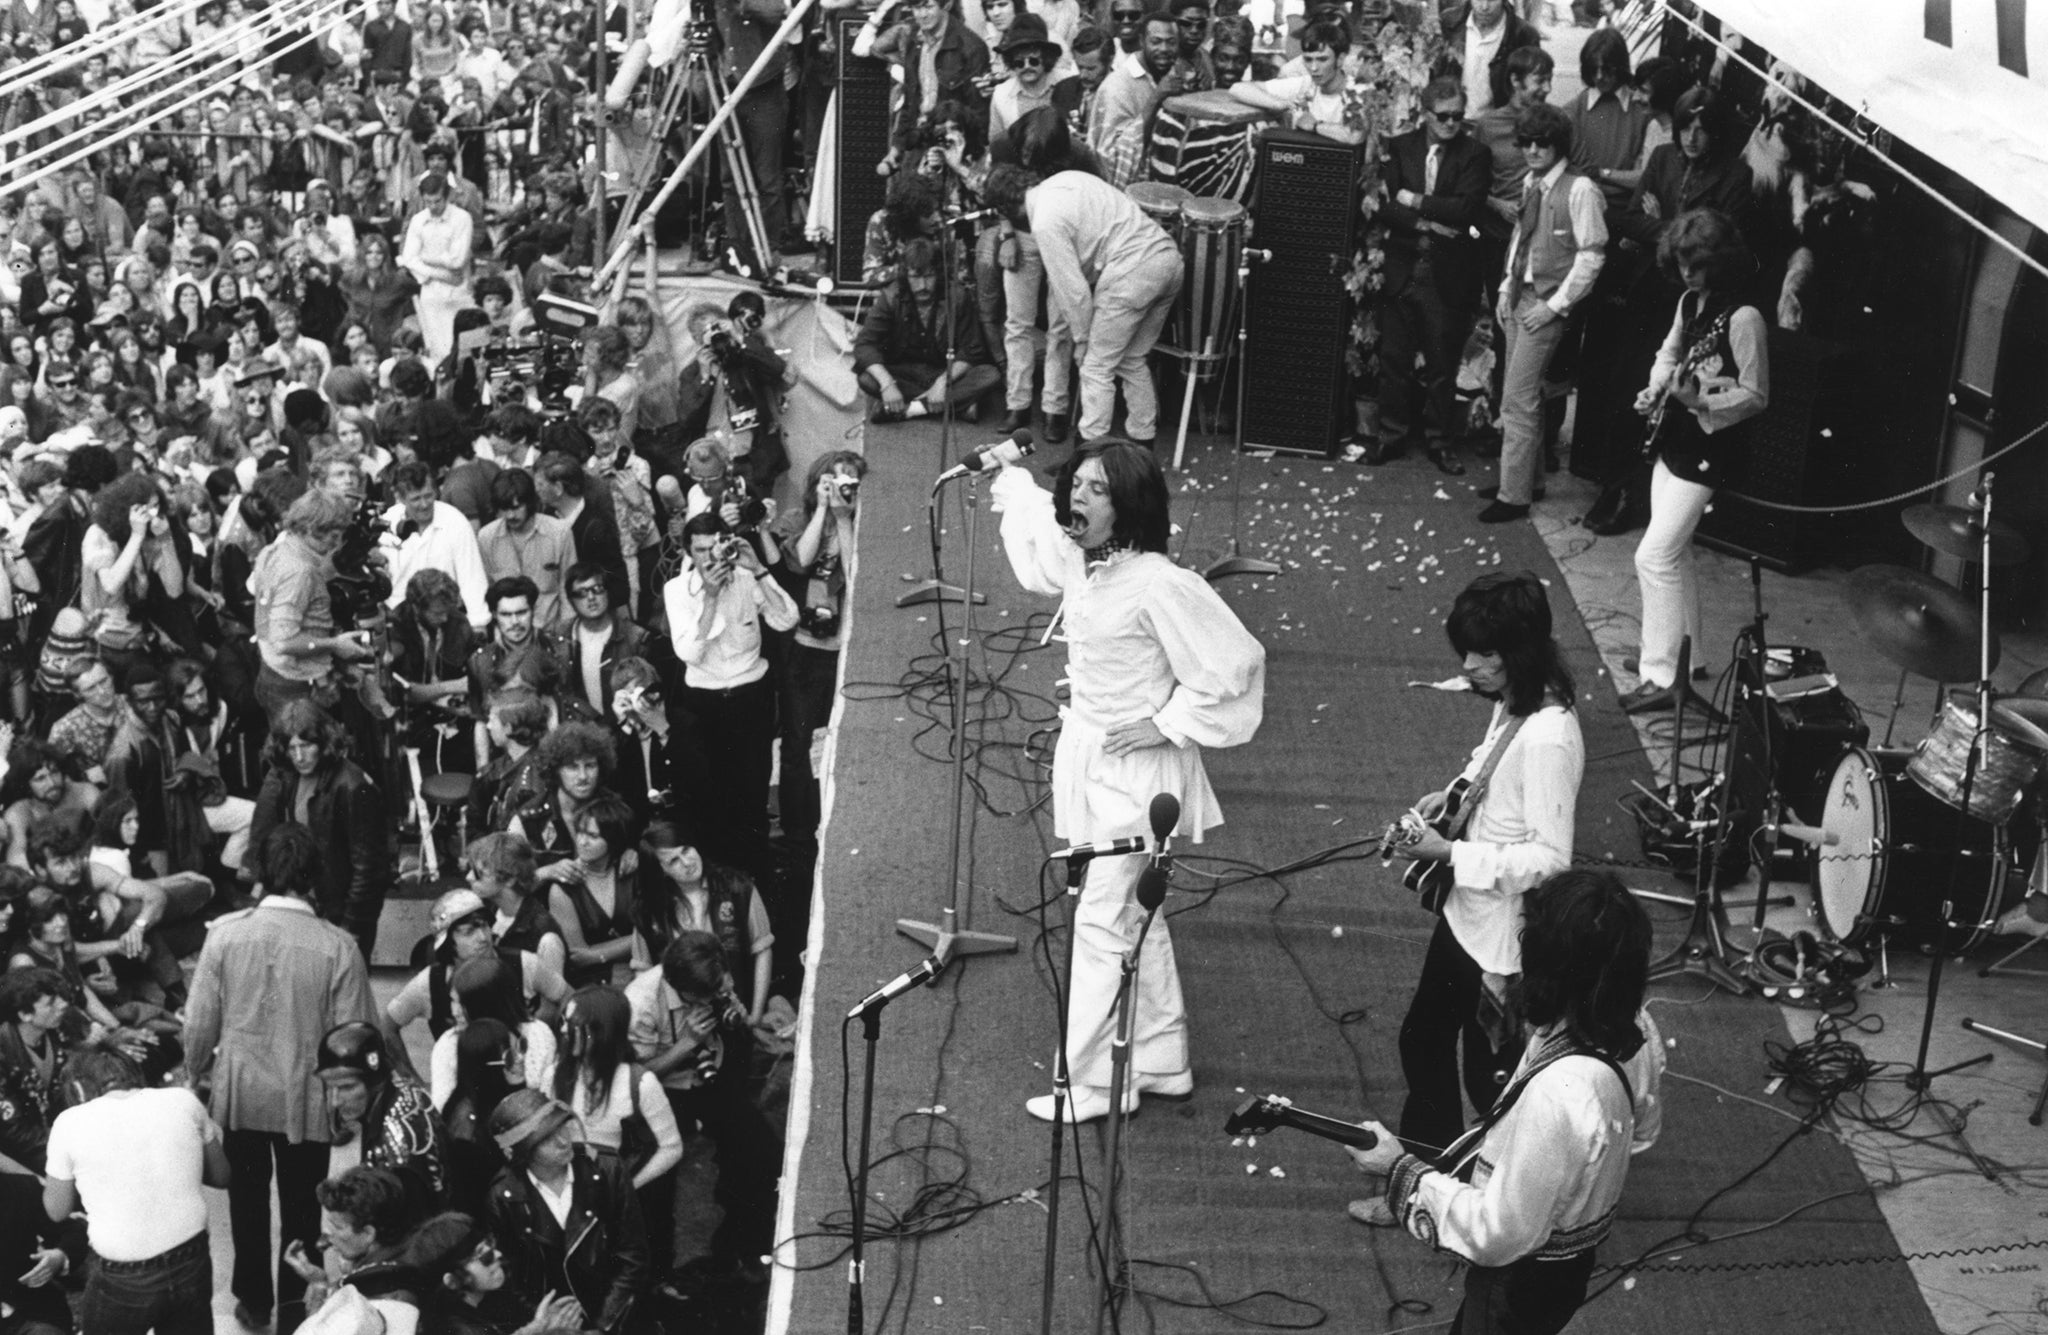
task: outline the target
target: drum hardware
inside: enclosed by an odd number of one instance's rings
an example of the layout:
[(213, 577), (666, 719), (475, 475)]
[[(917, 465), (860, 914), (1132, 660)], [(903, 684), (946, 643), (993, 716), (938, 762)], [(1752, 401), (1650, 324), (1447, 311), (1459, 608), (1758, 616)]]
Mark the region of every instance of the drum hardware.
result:
[(2005, 521), (1989, 524), (1980, 519), (1978, 511), (1972, 507), (1929, 504), (1910, 506), (1900, 514), (1902, 525), (1925, 545), (1944, 554), (1968, 560), (1984, 560), (1997, 567), (2023, 563), (2031, 553), (2031, 544), (2016, 527)]
[[(2048, 1057), (2048, 1044), (2023, 1036), (1980, 1024), (1965, 1016), (1959, 1024), (1966, 1031), (1997, 1039)], [(2044, 1074), (2043, 1082), (2036, 1095), (2028, 1120), (2031, 1125), (2038, 1127), (2043, 1124), (2044, 1110), (2048, 1110), (2048, 1074)]]
[[(1714, 820), (1697, 819), (1690, 822), (1696, 843), (1692, 913), (1685, 938), (1672, 951), (1651, 965), (1649, 976), (1652, 981), (1683, 974), (1696, 975), (1740, 997), (1752, 991), (1749, 981), (1730, 967), (1722, 926), (1723, 909), (1718, 900), (1717, 871), (1726, 829), (1726, 770), (1715, 779)], [(1674, 807), (1678, 800), (1687, 693), (1674, 692), (1675, 708), (1671, 761), (1671, 784), (1666, 796)], [(1688, 682), (1691, 670), (1691, 639), (1688, 635), (1681, 640), (1674, 682)]]
[(1170, 341), (1160, 343), (1157, 350), (1184, 363), (1184, 389), (1173, 461), (1176, 471), (1182, 466), (1198, 380), (1212, 379), (1220, 373), (1232, 322), (1240, 320), (1236, 276), (1244, 268), (1241, 257), (1248, 231), (1248, 213), (1242, 205), (1227, 199), (1189, 198), (1180, 203), (1180, 231), (1184, 278), (1175, 310)]
[(1231, 532), (1227, 553), (1204, 569), (1203, 576), (1209, 583), (1240, 574), (1277, 575), (1282, 573), (1280, 565), (1272, 561), (1244, 556), (1240, 551), (1239, 532), (1241, 521), (1241, 481), (1245, 436), (1245, 351), (1248, 323), (1243, 317), (1245, 297), (1249, 290), (1253, 262), (1264, 263), (1272, 259), (1271, 251), (1245, 247), (1240, 250), (1237, 289), (1239, 313), (1234, 325), (1237, 345), (1233, 445), (1231, 452)]

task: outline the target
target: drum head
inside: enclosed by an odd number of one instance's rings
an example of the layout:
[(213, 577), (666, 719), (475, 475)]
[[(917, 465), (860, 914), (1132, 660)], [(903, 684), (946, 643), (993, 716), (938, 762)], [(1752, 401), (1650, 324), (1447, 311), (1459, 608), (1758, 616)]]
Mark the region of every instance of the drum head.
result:
[(1160, 220), (1177, 216), (1184, 204), (1193, 197), (1182, 187), (1163, 182), (1139, 181), (1127, 186), (1125, 192), (1142, 210)]
[(1189, 226), (1206, 230), (1228, 230), (1246, 216), (1247, 211), (1243, 205), (1233, 200), (1204, 197), (1194, 197), (1186, 200), (1180, 206), (1181, 217)]
[(1888, 827), (1887, 794), (1877, 779), (1881, 771), (1875, 757), (1863, 749), (1851, 749), (1840, 758), (1829, 781), (1820, 826), (1833, 839), (1817, 851), (1814, 881), (1822, 925), (1836, 941), (1855, 943), (1865, 934), (1880, 876), (1883, 841)]

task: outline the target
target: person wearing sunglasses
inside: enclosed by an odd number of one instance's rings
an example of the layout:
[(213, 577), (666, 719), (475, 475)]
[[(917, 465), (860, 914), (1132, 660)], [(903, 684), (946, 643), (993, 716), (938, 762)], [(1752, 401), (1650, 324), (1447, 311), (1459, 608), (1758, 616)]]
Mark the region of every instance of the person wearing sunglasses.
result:
[(487, 1335), (502, 1331), (516, 1331), (524, 1335), (568, 1335), (583, 1329), (583, 1312), (573, 1294), (546, 1293), (533, 1304), (520, 1300), (508, 1286), (504, 1252), (471, 1214), (449, 1212), (431, 1217), (419, 1225), (406, 1244), (401, 1263), (421, 1281), (420, 1305), (423, 1326), (453, 1335)]
[(1139, 49), (1147, 11), (1143, 5), (1135, 3), (1125, 3), (1120, 2), (1111, 6), (1109, 17), (1117, 54), (1126, 55), (1136, 53)]
[(1368, 449), (1368, 461), (1376, 465), (1401, 452), (1410, 429), (1413, 369), (1418, 351), (1423, 359), (1422, 389), (1426, 416), (1432, 418), (1427, 454), (1441, 471), (1454, 477), (1466, 471), (1457, 456), (1456, 377), (1482, 289), (1476, 225), (1487, 209), (1491, 155), (1466, 131), (1464, 91), (1454, 77), (1434, 79), (1424, 91), (1422, 126), (1393, 138), (1381, 163), (1386, 196), (1380, 211), (1388, 229), (1380, 317), (1378, 439)]

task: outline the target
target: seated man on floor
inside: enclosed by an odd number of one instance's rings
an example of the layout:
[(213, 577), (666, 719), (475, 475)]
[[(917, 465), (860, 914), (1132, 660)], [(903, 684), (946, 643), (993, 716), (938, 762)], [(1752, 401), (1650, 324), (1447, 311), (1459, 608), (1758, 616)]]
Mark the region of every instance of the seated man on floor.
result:
[(971, 292), (962, 284), (947, 281), (939, 272), (937, 247), (927, 238), (917, 236), (902, 245), (900, 272), (895, 283), (879, 292), (865, 317), (854, 344), (854, 363), (860, 388), (869, 396), (871, 419), (886, 422), (937, 415), (950, 400), (958, 420), (975, 421), (977, 402), (1003, 381), (988, 349)]

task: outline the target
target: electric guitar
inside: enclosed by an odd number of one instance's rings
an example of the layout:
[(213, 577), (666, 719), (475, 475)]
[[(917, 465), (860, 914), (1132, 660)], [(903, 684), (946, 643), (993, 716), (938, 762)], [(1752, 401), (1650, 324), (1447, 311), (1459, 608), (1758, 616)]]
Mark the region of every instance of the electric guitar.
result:
[(1377, 1136), (1359, 1125), (1299, 1109), (1283, 1096), (1269, 1095), (1246, 1099), (1226, 1120), (1224, 1131), (1232, 1136), (1264, 1134), (1282, 1127), (1301, 1131), (1355, 1148), (1368, 1149), (1377, 1144)]
[(1657, 447), (1673, 398), (1672, 391), (1681, 384), (1691, 382), (1696, 393), (1699, 387), (1699, 372), (1716, 353), (1733, 311), (1721, 314), (1688, 348), (1679, 366), (1646, 416), (1643, 452), (1646, 460), (1655, 461)]
[[(1390, 859), (1394, 849), (1413, 846), (1427, 830), (1451, 840), (1458, 815), (1472, 785), (1470, 780), (1461, 777), (1446, 790), (1443, 807), (1436, 819), (1425, 821), (1413, 812), (1405, 813), (1401, 820), (1389, 825), (1382, 841), (1382, 856)], [(1454, 883), (1453, 868), (1449, 862), (1414, 860), (1409, 862), (1402, 876), (1402, 885), (1416, 895), (1422, 908), (1440, 914)]]

